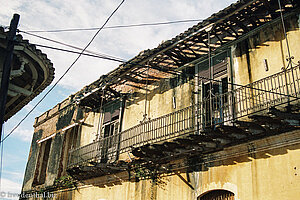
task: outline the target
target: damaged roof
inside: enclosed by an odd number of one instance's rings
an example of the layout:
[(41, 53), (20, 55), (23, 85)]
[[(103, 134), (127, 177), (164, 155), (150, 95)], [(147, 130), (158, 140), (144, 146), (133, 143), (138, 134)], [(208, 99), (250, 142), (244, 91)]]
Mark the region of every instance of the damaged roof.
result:
[[(209, 50), (213, 53), (221, 49), (227, 48), (235, 42), (268, 25), (271, 22), (280, 21), (280, 16), (278, 0), (241, 0), (232, 4), (220, 11), (212, 15), (206, 19), (173, 38), (162, 43), (156, 48), (142, 51), (136, 56), (109, 73), (93, 83), (85, 87), (79, 94), (81, 102), (85, 105), (84, 100), (87, 97), (95, 99), (101, 95), (103, 84), (108, 88), (118, 93), (127, 92), (129, 87), (142, 88), (146, 85), (161, 79), (170, 77), (179, 73), (177, 70), (194, 61), (207, 58)], [(290, 15), (294, 11), (299, 9), (299, 0), (281, 0), (282, 11), (284, 15)], [(108, 92), (108, 96), (113, 97), (114, 93)], [(95, 100), (88, 103), (90, 105), (95, 103)]]

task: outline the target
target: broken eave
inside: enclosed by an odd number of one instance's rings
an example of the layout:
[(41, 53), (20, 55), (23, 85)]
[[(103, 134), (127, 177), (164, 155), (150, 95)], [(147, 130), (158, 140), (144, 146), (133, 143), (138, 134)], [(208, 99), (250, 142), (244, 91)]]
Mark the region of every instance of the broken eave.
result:
[[(239, 1), (231, 5), (196, 25), (188, 29), (188, 30), (172, 39), (162, 43), (156, 48), (149, 50), (142, 51), (141, 53), (126, 63), (121, 65), (116, 69), (107, 75), (106, 79), (109, 85), (117, 85), (120, 83), (120, 79), (125, 81), (136, 82), (142, 85), (146, 85), (146, 81), (141, 80), (128, 79), (129, 74), (134, 77), (134, 73), (130, 74), (138, 69), (145, 69), (149, 67), (168, 74), (164, 78), (173, 74), (175, 70), (186, 64), (203, 57), (206, 57), (208, 53), (208, 45), (210, 45), (212, 51), (215, 51), (230, 44), (260, 27), (280, 17), (278, 2), (277, 0), (253, 0), (251, 1)], [(281, 1), (283, 14), (288, 14), (299, 7), (298, 1)], [(208, 31), (211, 27), (210, 34), (210, 44), (208, 44)]]

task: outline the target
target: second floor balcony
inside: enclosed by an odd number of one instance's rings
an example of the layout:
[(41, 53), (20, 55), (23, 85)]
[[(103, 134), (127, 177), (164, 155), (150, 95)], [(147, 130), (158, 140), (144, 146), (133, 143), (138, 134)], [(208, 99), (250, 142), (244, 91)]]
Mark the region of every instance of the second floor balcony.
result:
[(173, 112), (151, 120), (144, 121), (137, 125), (128, 129), (98, 140), (90, 144), (71, 150), (69, 154), (68, 169), (78, 169), (79, 166), (100, 167), (102, 172), (97, 172), (101, 175), (122, 169), (119, 164), (123, 154), (132, 159), (132, 155), (139, 160), (155, 162), (159, 160), (165, 162), (175, 159), (179, 159), (183, 157), (201, 154), (206, 154), (210, 152), (220, 150), (225, 147), (267, 136), (284, 132), (298, 128), (299, 124), (298, 103), (300, 88), (300, 70), (299, 65), (273, 75), (243, 86), (236, 84), (232, 85), (232, 90), (222, 94), (215, 94), (205, 98), (200, 101), (180, 110)]

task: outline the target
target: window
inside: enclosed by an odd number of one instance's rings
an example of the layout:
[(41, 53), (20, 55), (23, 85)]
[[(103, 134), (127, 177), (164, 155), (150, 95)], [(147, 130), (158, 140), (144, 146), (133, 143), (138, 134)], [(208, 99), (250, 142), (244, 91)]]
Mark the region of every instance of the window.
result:
[(64, 176), (66, 173), (66, 169), (68, 164), (69, 158), (69, 154), (70, 150), (74, 149), (77, 147), (78, 143), (78, 134), (80, 127), (78, 126), (76, 126), (66, 131), (64, 135), (63, 147), (61, 155), (59, 167), (58, 172), (58, 177)]
[(226, 190), (214, 190), (204, 194), (197, 198), (197, 200), (234, 200), (234, 193), (231, 192)]
[(41, 143), (39, 153), (37, 162), (36, 166), (35, 175), (33, 183), (33, 185), (38, 185), (43, 184), (45, 183), (47, 167), (48, 166), (48, 162), (50, 151), (52, 139), (49, 139)]

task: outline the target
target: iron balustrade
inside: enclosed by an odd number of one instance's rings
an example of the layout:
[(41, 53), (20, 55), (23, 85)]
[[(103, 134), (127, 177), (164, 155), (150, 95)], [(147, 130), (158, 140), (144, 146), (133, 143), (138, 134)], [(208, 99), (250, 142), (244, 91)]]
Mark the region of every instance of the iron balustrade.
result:
[(84, 146), (82, 146), (78, 148), (70, 150), (69, 154), (68, 163), (68, 167), (72, 166), (79, 165), (82, 163), (88, 163), (86, 162), (93, 164), (97, 163), (102, 162), (106, 163), (107, 161), (112, 160), (113, 157), (116, 156), (120, 133), (113, 135), (93, 142)]
[(68, 166), (70, 167), (78, 165), (84, 163), (111, 162), (116, 161), (113, 159), (117, 158), (117, 154), (126, 152), (130, 152), (131, 148), (162, 141), (183, 135), (194, 131), (195, 113), (194, 106), (190, 106), (188, 107), (169, 114), (150, 120), (141, 123), (131, 128), (114, 135), (107, 137), (101, 139), (87, 145), (74, 149), (69, 152), (69, 157)]
[(185, 108), (171, 113), (142, 123), (122, 132), (121, 133), (121, 141), (120, 145), (121, 149), (125, 149), (129, 150), (132, 147), (137, 147), (142, 146), (146, 144), (150, 144), (159, 142), (167, 140), (194, 131), (195, 123), (195, 106), (190, 106)]
[(80, 147), (69, 152), (69, 167), (86, 163), (109, 162), (113, 162), (118, 158), (118, 154), (130, 152), (132, 148), (139, 147), (148, 144), (159, 143), (188, 134), (198, 134), (203, 129), (220, 124), (232, 123), (236, 120), (255, 113), (264, 111), (271, 107), (291, 103), (298, 99), (300, 90), (300, 71), (299, 66), (296, 66), (244, 86), (235, 86), (235, 89), (223, 94), (214, 95), (211, 99), (207, 98), (202, 100), (198, 105), (193, 105), (171, 113), (141, 123), (133, 127), (111, 136), (103, 138), (85, 146)]

